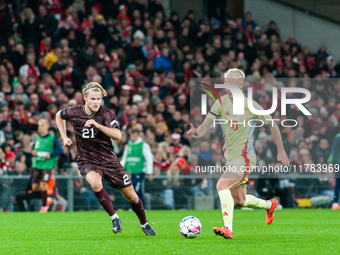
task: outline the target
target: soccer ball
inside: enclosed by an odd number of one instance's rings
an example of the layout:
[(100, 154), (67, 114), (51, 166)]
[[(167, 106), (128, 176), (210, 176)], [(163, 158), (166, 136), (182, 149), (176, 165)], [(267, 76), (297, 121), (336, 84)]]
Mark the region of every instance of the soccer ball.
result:
[(186, 238), (195, 238), (200, 235), (202, 228), (201, 222), (196, 217), (192, 216), (188, 216), (181, 220), (181, 221), (179, 225), (179, 230), (182, 236), (183, 236)]

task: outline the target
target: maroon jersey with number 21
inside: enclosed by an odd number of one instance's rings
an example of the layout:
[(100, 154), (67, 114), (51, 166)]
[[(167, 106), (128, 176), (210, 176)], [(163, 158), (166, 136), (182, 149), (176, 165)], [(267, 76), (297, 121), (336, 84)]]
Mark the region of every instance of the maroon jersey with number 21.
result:
[(115, 118), (114, 114), (106, 107), (102, 106), (100, 108), (94, 115), (90, 116), (85, 112), (84, 106), (79, 106), (75, 107), (71, 107), (61, 110), (61, 119), (70, 120), (74, 129), (77, 146), (78, 162), (79, 165), (93, 165), (97, 167), (110, 168), (118, 167), (117, 163), (120, 164), (113, 150), (111, 139), (101, 131), (94, 127), (88, 127), (84, 126), (87, 121), (91, 119), (95, 120), (98, 123), (110, 128), (119, 128), (119, 125)]

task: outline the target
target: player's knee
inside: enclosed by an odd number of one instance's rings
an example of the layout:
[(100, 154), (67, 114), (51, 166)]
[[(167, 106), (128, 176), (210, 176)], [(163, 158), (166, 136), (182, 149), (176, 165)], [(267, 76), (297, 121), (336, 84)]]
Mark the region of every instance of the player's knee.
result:
[(240, 207), (244, 206), (245, 202), (245, 198), (234, 198), (234, 204), (236, 207)]
[(227, 179), (223, 178), (222, 178), (220, 179), (219, 179), (216, 185), (216, 188), (218, 192), (225, 189), (230, 189), (231, 187), (228, 182)]
[(218, 182), (216, 184), (216, 188), (218, 192), (222, 190), (223, 188), (222, 189), (223, 184), (221, 180), (222, 179), (218, 180)]
[(136, 194), (132, 194), (130, 195), (129, 195), (126, 197), (127, 201), (131, 204), (137, 204), (139, 199), (138, 195)]
[(42, 183), (40, 184), (38, 189), (41, 191), (46, 191), (47, 187), (47, 184), (46, 183)]
[(33, 183), (32, 187), (32, 191), (35, 192), (39, 192), (40, 190), (40, 188), (38, 184), (36, 184), (34, 185)]
[(93, 181), (91, 185), (93, 190), (96, 192), (98, 192), (103, 189), (102, 182), (100, 181)]

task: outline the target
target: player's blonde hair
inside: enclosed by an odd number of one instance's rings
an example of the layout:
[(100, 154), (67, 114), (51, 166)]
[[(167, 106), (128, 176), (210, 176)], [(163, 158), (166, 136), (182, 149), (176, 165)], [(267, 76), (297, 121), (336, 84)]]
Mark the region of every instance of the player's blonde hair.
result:
[(90, 90), (94, 91), (95, 92), (101, 92), (102, 96), (102, 97), (106, 97), (107, 95), (107, 93), (99, 83), (95, 82), (91, 82), (89, 83), (88, 83), (82, 91), (83, 95), (86, 97), (87, 97)]
[(225, 74), (224, 72), (224, 77), (225, 79), (230, 78), (239, 79), (243, 79), (243, 80), (245, 79), (245, 75), (243, 71), (239, 69), (235, 68), (231, 68), (233, 69), (229, 69)]
[(226, 84), (230, 84), (228, 83), (238, 86), (243, 86), (245, 79), (245, 75), (243, 71), (239, 69), (235, 68), (231, 68), (233, 69), (229, 69), (223, 76), (224, 76), (224, 83)]

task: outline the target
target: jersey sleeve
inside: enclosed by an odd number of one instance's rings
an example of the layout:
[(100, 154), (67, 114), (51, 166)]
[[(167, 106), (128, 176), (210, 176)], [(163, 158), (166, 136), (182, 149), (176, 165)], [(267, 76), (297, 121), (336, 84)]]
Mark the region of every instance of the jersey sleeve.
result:
[(106, 110), (103, 117), (104, 121), (103, 122), (104, 126), (111, 128), (118, 128), (119, 130), (119, 123), (115, 120), (115, 116), (110, 110)]
[(222, 106), (220, 102), (218, 101), (216, 101), (211, 108), (209, 113), (208, 113), (207, 117), (213, 120), (219, 118), (219, 117), (221, 114), (222, 110)]
[(72, 118), (74, 114), (73, 115), (74, 110), (73, 112), (72, 107), (67, 107), (69, 108), (66, 108), (62, 110), (61, 109), (60, 116), (61, 118), (65, 120), (68, 120)]
[[(263, 121), (264, 125), (267, 125), (270, 121), (271, 123), (272, 119), (271, 115), (267, 114), (269, 115), (259, 115), (253, 116), (257, 119)], [(253, 101), (253, 105), (255, 109), (260, 110), (264, 110), (262, 106), (260, 106), (257, 102)]]

